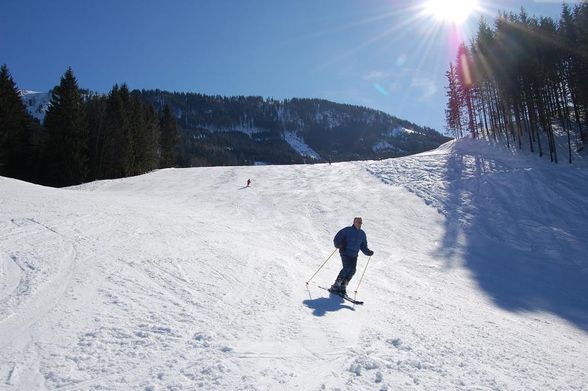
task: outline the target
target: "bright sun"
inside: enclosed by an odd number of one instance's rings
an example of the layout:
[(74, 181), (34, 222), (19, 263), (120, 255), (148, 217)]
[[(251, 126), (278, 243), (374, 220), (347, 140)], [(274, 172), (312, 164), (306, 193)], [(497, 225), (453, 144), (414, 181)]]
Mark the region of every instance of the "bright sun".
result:
[(478, 8), (478, 0), (427, 0), (424, 5), (426, 13), (431, 15), (437, 19), (446, 22), (451, 22), (459, 24), (464, 22), (470, 15), (474, 11)]

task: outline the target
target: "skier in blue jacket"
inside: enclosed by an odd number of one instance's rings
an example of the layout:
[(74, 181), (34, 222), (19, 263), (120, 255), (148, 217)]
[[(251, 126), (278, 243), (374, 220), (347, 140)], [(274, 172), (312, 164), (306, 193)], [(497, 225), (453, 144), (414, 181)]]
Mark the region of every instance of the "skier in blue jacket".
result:
[(355, 217), (351, 226), (342, 229), (334, 236), (334, 246), (339, 249), (343, 267), (340, 272), (335, 282), (329, 290), (341, 294), (346, 294), (346, 287), (356, 271), (357, 259), (360, 249), (365, 255), (370, 256), (375, 253), (368, 248), (367, 239), (365, 232), (361, 230), (362, 222), (362, 217)]

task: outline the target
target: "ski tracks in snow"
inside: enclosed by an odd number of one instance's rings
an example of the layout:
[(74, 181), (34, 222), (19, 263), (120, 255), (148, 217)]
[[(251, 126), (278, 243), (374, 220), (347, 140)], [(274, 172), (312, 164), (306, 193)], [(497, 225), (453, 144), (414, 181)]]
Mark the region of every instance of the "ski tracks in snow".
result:
[[(505, 312), (486, 297), (461, 263), (459, 248), (451, 255), (455, 264), (446, 265), (437, 252), (449, 227), (439, 211), (471, 212), (455, 198), (444, 203), (448, 185), (478, 162), (448, 164), (451, 153), (440, 152), (382, 162), (335, 163), (331, 165), (272, 167), (220, 167), (207, 169), (161, 170), (145, 176), (93, 183), (73, 189), (34, 188), (6, 180), (10, 187), (24, 195), (2, 199), (9, 207), (0, 211), (0, 344), (0, 388), (33, 390), (52, 389), (75, 390), (121, 389), (154, 390), (268, 390), (272, 389), (331, 390), (493, 389), (543, 388), (581, 389), (586, 376), (584, 336), (548, 314)], [(304, 284), (332, 251), (333, 234), (361, 214), (371, 247), (375, 252), (359, 294), (366, 304), (355, 308), (311, 286), (307, 291)], [(336, 253), (312, 282), (330, 285), (341, 266)], [(361, 255), (351, 289), (355, 289), (368, 258)], [(250, 177), (253, 187), (239, 190)], [(449, 244), (461, 245), (459, 238)]]
[[(12, 275), (6, 276), (12, 280), (13, 289), (4, 291), (3, 295), (0, 299), (0, 346), (4, 346), (20, 334), (26, 332), (30, 326), (40, 319), (56, 305), (69, 286), (74, 270), (76, 255), (76, 249), (73, 243), (54, 230), (32, 219), (27, 219), (19, 222), (13, 221), (18, 227), (16, 233), (9, 233), (0, 245), (5, 251), (4, 258), (8, 257), (12, 263), (18, 267), (17, 273), (14, 273), (15, 267), (8, 267), (13, 270)], [(37, 246), (42, 243), (40, 254)], [(14, 282), (18, 277), (18, 283)]]
[(75, 245), (54, 229), (32, 218), (10, 219), (10, 224), (4, 223), (1, 230), (7, 234), (1, 236), (0, 246), (3, 250), (2, 256), (2, 289), (0, 293), (0, 348), (3, 352), (24, 351), (22, 361), (0, 361), (0, 380), (7, 385), (15, 384), (35, 388), (44, 383), (44, 379), (40, 372), (38, 347), (33, 329), (38, 322), (43, 322), (44, 318), (58, 305), (70, 286), (75, 267), (77, 252)]

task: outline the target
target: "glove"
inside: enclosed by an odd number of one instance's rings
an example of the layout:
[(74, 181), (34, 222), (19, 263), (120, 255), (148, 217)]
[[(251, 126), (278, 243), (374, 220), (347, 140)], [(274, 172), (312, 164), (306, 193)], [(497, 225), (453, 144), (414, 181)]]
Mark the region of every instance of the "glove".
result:
[(374, 253), (374, 251), (370, 250), (368, 250), (367, 253), (368, 256), (372, 256)]

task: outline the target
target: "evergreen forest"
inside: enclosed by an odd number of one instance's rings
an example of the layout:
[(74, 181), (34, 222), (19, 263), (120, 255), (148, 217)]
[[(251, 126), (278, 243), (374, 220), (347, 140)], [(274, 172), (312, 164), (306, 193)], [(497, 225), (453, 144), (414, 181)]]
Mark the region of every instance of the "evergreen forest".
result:
[(447, 73), (447, 98), (446, 119), (447, 127), (457, 138), (469, 133), (473, 138), (481, 137), (502, 141), (511, 146), (522, 148), (524, 142), (531, 151), (540, 155), (549, 154), (551, 161), (557, 163), (562, 157), (558, 156), (555, 139), (560, 135), (567, 139), (567, 153), (565, 159), (572, 163), (573, 147), (580, 152), (588, 142), (588, 3), (584, 1), (571, 7), (564, 3), (559, 21), (543, 17), (530, 17), (523, 8), (518, 14), (501, 13), (492, 27), (483, 19), (479, 23), (477, 33), (471, 45), (461, 45), (454, 63), (450, 63)]
[(98, 179), (117, 178), (145, 173), (154, 169), (175, 166), (179, 131), (169, 109), (164, 107), (161, 112), (156, 112), (153, 107), (143, 102), (138, 94), (130, 92), (126, 85), (115, 85), (108, 94), (95, 94), (80, 88), (71, 68), (67, 69), (60, 81), (51, 91), (49, 105), (42, 124), (29, 115), (7, 67), (3, 65), (0, 69), (0, 175), (56, 187), (68, 186)]

